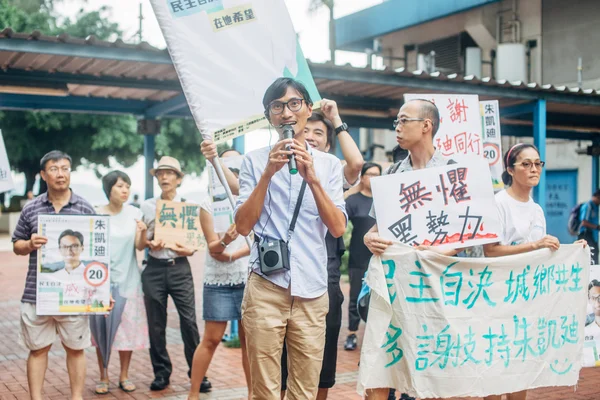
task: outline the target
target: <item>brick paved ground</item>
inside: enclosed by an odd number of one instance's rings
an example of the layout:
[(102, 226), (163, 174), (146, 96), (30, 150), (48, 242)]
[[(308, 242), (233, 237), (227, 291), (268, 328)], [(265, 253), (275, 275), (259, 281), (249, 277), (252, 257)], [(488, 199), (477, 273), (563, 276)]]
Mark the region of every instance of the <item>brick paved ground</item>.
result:
[[(19, 300), (22, 293), (26, 270), (26, 257), (18, 257), (11, 253), (0, 251), (0, 400), (17, 399), (28, 399), (26, 371), (26, 360), (28, 352), (18, 341), (19, 322)], [(130, 377), (138, 385), (138, 390), (130, 395), (119, 390), (112, 381), (109, 394), (104, 396), (96, 396), (93, 391), (98, 371), (94, 349), (87, 350), (88, 370), (85, 395), (85, 399), (143, 399), (158, 398), (185, 399), (189, 384), (181, 339), (178, 328), (178, 320), (174, 305), (170, 303), (167, 335), (168, 347), (174, 366), (170, 387), (162, 392), (150, 392), (148, 386), (153, 379), (150, 361), (147, 350), (134, 353), (130, 370)], [(213, 385), (213, 392), (208, 395), (202, 395), (202, 399), (243, 399), (247, 394), (241, 365), (239, 349), (229, 349), (220, 345), (207, 374)], [(600, 368), (583, 370), (577, 391), (570, 388), (550, 388), (531, 391), (528, 400), (600, 400)], [(52, 347), (45, 381), (44, 392), (47, 399), (68, 399), (69, 389), (64, 352), (58, 342)], [(337, 384), (330, 392), (329, 398), (333, 400), (360, 399), (355, 390), (359, 351), (351, 352), (339, 351)], [(198, 254), (191, 260), (197, 292), (197, 309), (201, 310), (201, 297), (200, 292), (203, 254)], [(109, 370), (110, 376), (118, 378), (118, 355), (113, 353), (113, 361)], [(340, 335), (340, 348), (347, 332), (345, 326)], [(343, 288), (347, 297), (348, 285), (344, 283)], [(204, 327), (199, 320), (201, 333)]]

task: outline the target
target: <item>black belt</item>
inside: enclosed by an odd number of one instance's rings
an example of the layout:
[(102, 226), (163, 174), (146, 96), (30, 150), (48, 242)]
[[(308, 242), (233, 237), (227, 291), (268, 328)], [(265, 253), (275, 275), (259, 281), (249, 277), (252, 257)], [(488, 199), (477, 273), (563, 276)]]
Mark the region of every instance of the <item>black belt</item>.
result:
[(170, 265), (174, 265), (181, 262), (187, 261), (187, 257), (180, 257), (165, 259), (160, 259), (153, 257), (149, 255), (148, 258), (149, 263), (147, 264), (153, 263), (161, 265), (169, 266)]

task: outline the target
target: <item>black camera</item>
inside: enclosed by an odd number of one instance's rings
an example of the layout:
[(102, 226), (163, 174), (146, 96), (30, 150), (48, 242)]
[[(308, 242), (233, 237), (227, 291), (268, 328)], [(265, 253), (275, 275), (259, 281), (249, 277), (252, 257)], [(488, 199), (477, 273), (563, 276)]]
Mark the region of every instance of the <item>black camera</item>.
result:
[(288, 247), (286, 242), (282, 240), (277, 240), (266, 237), (261, 239), (258, 243), (260, 266), (261, 274), (269, 275), (285, 271), (290, 269), (290, 264), (289, 260)]

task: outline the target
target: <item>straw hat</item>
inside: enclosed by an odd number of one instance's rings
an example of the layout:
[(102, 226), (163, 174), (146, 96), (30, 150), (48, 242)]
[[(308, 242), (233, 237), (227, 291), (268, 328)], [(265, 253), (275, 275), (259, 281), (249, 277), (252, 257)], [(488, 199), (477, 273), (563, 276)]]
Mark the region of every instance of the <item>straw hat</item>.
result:
[(176, 172), (179, 177), (183, 177), (184, 173), (181, 170), (180, 164), (178, 160), (172, 157), (167, 156), (163, 156), (159, 161), (157, 168), (154, 168), (149, 171), (151, 176), (155, 176), (155, 173), (159, 170), (172, 170)]

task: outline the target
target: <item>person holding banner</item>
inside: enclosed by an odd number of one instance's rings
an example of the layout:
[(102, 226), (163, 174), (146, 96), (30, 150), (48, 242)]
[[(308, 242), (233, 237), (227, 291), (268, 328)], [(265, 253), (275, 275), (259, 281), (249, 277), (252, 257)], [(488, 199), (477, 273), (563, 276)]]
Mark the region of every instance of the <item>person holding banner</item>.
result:
[[(128, 174), (117, 170), (106, 174), (102, 179), (102, 187), (110, 203), (98, 208), (98, 213), (110, 215), (110, 250), (111, 265), (110, 276), (112, 297), (115, 301), (114, 309), (110, 316), (99, 315), (91, 317), (92, 335), (97, 352), (100, 374), (100, 379), (94, 391), (98, 394), (107, 394), (109, 387), (109, 379), (105, 371), (103, 357), (110, 356), (102, 353), (112, 350), (119, 350), (120, 365), (119, 388), (127, 393), (136, 390), (136, 386), (129, 378), (128, 372), (133, 350), (149, 349), (148, 328), (140, 273), (136, 256), (136, 250), (143, 250), (146, 246), (146, 225), (142, 222), (143, 214), (139, 208), (124, 203), (129, 199), (131, 182)], [(98, 344), (105, 340), (107, 319), (112, 319), (112, 325), (116, 331), (111, 348), (107, 349)]]
[[(534, 145), (526, 143), (517, 143), (509, 149), (504, 158), (505, 169), (502, 175), (502, 179), (507, 188), (495, 195), (496, 203), (502, 227), (500, 242), (484, 245), (484, 252), (486, 257), (496, 257), (519, 254), (546, 248), (554, 251), (559, 249), (560, 243), (557, 237), (546, 234), (546, 222), (543, 209), (531, 199), (531, 190), (539, 184), (541, 171), (545, 164), (540, 158), (539, 152)], [(508, 400), (524, 400), (527, 396), (527, 390), (506, 394)], [(485, 400), (502, 400), (502, 395), (485, 396)], [(580, 243), (586, 246), (585, 240), (579, 240), (575, 243)]]
[[(215, 352), (223, 337), (228, 321), (241, 321), (241, 307), (244, 289), (248, 274), (248, 256), (250, 252), (244, 237), (239, 235), (233, 223), (225, 233), (215, 233), (212, 198), (208, 196), (201, 206), (200, 219), (201, 227), (206, 239), (208, 250), (206, 254), (204, 271), (203, 310), (203, 318), (205, 322), (204, 335), (194, 354), (191, 379), (192, 383), (189, 394), (187, 399), (198, 399), (200, 386)], [(242, 363), (249, 392), (251, 391), (250, 380), (250, 373), (247, 359), (244, 329), (240, 323), (239, 334), (242, 352)], [(222, 158), (241, 155), (236, 150), (228, 150), (221, 154)]]
[[(327, 291), (327, 258), (325, 238), (328, 229), (334, 238), (343, 235), (347, 221), (342, 188), (342, 167), (336, 157), (311, 148), (306, 142), (305, 127), (312, 112), (312, 101), (304, 84), (290, 78), (279, 78), (266, 90), (263, 100), (265, 115), (281, 136), (277, 144), (248, 153), (243, 162), (240, 175), (240, 193), (234, 213), (238, 233), (246, 236), (254, 229), (257, 244), (251, 251), (251, 273), (248, 279), (242, 305), (242, 324), (246, 334), (252, 386), (252, 399), (279, 400), (281, 384), (281, 355), (285, 338), (289, 357), (288, 400), (316, 398), (325, 340), (325, 321), (329, 306)], [(294, 160), (296, 168), (287, 168), (286, 164)], [(283, 138), (284, 133), (292, 134), (293, 138)]]
[[(185, 356), (189, 369), (188, 374), (190, 378), (194, 353), (199, 343), (199, 334), (196, 319), (194, 284), (188, 257), (194, 254), (194, 250), (178, 244), (173, 249), (165, 247), (164, 241), (154, 238), (157, 200), (183, 201), (176, 190), (181, 184), (184, 175), (181, 169), (179, 161), (173, 157), (163, 156), (159, 161), (157, 168), (150, 170), (150, 174), (156, 178), (163, 192), (157, 197), (142, 202), (143, 221), (147, 226), (147, 244), (150, 249), (146, 267), (142, 273), (142, 284), (149, 327), (150, 352), (155, 378), (150, 387), (151, 390), (163, 390), (169, 385), (172, 365), (166, 346), (167, 303), (169, 294), (175, 303), (180, 319), (180, 328), (184, 345)], [(207, 391), (211, 388), (210, 382), (205, 379), (200, 390)]]
[[(433, 139), (440, 125), (439, 112), (435, 104), (427, 100), (415, 99), (405, 102), (400, 109), (396, 119), (393, 124), (398, 145), (409, 152), (408, 157), (392, 165), (385, 171), (384, 175), (404, 172), (447, 165), (455, 162), (442, 156), (439, 150), (434, 147)], [(373, 254), (380, 257), (391, 244), (392, 246), (392, 241), (383, 238), (379, 235), (376, 223), (364, 237), (364, 243)], [(367, 400), (388, 400), (390, 388), (375, 388), (367, 390)], [(374, 205), (370, 213), (371, 217), (376, 218)]]
[(20, 335), (25, 345), (30, 351), (27, 362), (27, 374), (30, 398), (34, 400), (41, 400), (45, 374), (48, 364), (48, 353), (54, 341), (59, 337), (65, 349), (72, 399), (77, 400), (82, 399), (86, 373), (86, 363), (84, 349), (91, 346), (89, 321), (87, 316), (66, 315), (62, 316), (37, 316), (36, 311), (36, 287), (38, 250), (48, 242), (47, 238), (38, 234), (38, 214), (95, 214), (94, 208), (84, 199), (70, 190), (71, 157), (61, 151), (55, 150), (44, 155), (40, 162), (40, 176), (47, 183), (48, 191), (38, 196), (24, 207), (12, 237), (14, 253), (18, 255), (29, 255), (29, 265), (21, 307)]

